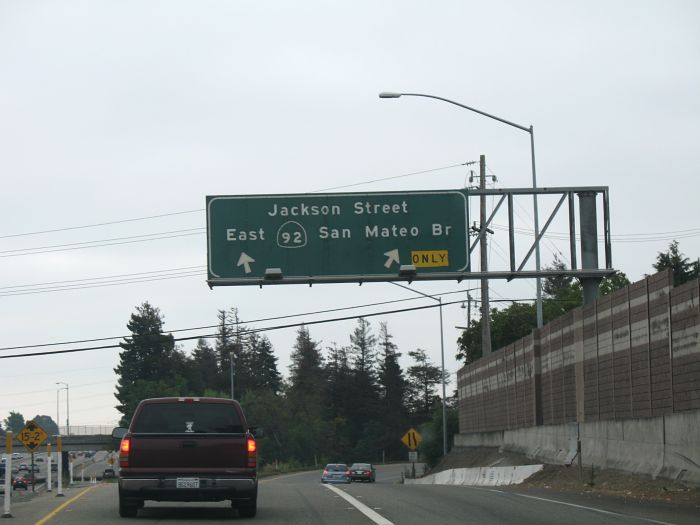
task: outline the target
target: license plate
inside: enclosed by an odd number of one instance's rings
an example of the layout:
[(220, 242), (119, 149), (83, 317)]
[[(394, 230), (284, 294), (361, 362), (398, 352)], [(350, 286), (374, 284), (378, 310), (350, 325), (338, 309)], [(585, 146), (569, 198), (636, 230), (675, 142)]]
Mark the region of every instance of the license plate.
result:
[(176, 483), (176, 488), (181, 489), (199, 489), (199, 478), (177, 478)]

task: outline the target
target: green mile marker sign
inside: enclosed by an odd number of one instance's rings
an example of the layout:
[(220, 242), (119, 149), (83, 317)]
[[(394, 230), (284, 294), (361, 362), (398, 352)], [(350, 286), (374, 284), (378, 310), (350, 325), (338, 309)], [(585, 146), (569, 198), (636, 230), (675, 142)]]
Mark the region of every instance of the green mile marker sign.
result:
[(462, 190), (404, 192), (210, 196), (206, 197), (208, 257), (208, 282), (210, 286), (225, 285), (384, 281), (405, 280), (407, 271), (423, 279), (440, 278), (469, 271), (468, 240), (468, 201), (466, 192)]

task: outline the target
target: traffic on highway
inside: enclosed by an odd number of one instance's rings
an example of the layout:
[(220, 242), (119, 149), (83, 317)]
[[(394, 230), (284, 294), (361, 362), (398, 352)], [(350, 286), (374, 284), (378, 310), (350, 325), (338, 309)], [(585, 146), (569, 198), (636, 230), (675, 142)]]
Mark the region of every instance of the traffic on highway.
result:
[[(566, 495), (527, 491), (514, 488), (484, 488), (429, 485), (408, 485), (400, 483), (408, 470), (407, 464), (376, 465), (376, 483), (325, 484), (320, 482), (321, 469), (261, 478), (259, 485), (258, 511), (255, 518), (244, 519), (226, 502), (147, 502), (129, 522), (195, 524), (229, 520), (267, 524), (322, 524), (345, 525), (358, 524), (405, 525), (423, 525), (427, 523), (454, 524), (592, 524), (639, 524), (652, 523), (697, 524), (697, 514), (670, 509), (651, 503), (630, 505), (612, 498), (594, 498), (571, 494)], [(16, 525), (47, 523), (58, 525), (93, 524), (122, 524), (126, 521), (118, 513), (118, 484), (113, 480), (103, 480), (98, 483), (78, 482), (66, 489), (64, 499), (42, 490), (31, 497), (20, 497), (14, 502), (12, 523)], [(99, 470), (101, 461), (96, 461), (91, 471)]]

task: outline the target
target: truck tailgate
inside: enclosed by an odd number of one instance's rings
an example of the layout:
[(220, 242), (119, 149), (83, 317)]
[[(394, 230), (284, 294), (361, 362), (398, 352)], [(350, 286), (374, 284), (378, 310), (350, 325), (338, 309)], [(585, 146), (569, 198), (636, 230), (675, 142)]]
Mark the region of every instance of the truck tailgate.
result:
[(153, 434), (134, 434), (132, 438), (131, 451), (129, 461), (129, 468), (156, 468), (165, 467), (169, 470), (174, 469), (219, 469), (223, 471), (232, 469), (245, 468), (247, 461), (246, 434), (234, 435), (210, 435), (182, 434), (163, 435)]

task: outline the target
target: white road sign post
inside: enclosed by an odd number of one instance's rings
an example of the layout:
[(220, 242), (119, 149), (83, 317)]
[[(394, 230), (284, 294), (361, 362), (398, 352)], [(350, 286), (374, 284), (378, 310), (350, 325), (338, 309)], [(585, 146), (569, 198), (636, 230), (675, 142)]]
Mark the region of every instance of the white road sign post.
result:
[(10, 518), (12, 517), (10, 505), (11, 505), (11, 496), (12, 488), (11, 483), (12, 461), (12, 442), (13, 434), (11, 430), (6, 433), (6, 449), (5, 447), (6, 455), (5, 471), (4, 488), (4, 511), (1, 518)]

